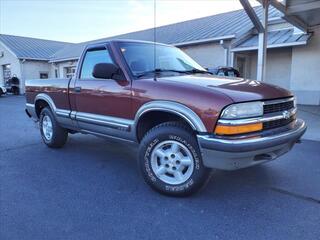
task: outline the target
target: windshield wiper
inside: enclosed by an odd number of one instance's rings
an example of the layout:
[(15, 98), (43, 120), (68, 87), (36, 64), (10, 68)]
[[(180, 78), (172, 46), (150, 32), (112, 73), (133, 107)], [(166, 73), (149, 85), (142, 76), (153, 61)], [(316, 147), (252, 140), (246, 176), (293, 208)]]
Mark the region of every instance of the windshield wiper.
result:
[(143, 72), (135, 76), (138, 78), (140, 78), (149, 74), (156, 73), (169, 72), (182, 73), (186, 73), (186, 71), (182, 71), (171, 69), (153, 69), (155, 70), (147, 71)]
[(183, 70), (165, 69), (155, 69), (150, 71), (146, 71), (141, 73), (135, 76), (138, 78), (140, 78), (149, 74), (155, 73), (170, 72), (180, 73), (189, 74), (194, 74), (198, 73), (203, 74), (209, 74), (214, 75), (211, 72), (194, 68), (195, 69), (187, 70)]
[(200, 73), (201, 74), (211, 74), (212, 76), (212, 73), (208, 71), (198, 69), (194, 68), (195, 69), (184, 71), (183, 72), (183, 73), (192, 74)]

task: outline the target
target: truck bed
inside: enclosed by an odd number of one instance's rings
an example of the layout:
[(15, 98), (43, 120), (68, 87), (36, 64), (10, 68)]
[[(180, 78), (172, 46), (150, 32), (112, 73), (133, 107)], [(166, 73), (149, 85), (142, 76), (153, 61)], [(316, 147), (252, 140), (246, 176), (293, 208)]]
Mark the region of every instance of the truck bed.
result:
[(55, 105), (55, 107), (59, 109), (68, 110), (70, 109), (68, 95), (70, 79), (66, 78), (52, 78), (50, 79), (37, 79), (27, 80), (26, 83), (26, 99), (27, 103), (33, 104), (35, 101), (35, 97), (40, 93), (44, 93), (48, 95), (53, 101)]

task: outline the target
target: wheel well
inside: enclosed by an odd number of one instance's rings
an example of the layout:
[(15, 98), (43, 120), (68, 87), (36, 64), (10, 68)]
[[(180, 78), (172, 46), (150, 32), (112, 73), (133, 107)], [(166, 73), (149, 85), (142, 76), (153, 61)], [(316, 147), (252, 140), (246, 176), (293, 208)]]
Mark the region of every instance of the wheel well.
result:
[(145, 134), (151, 129), (156, 126), (160, 124), (165, 122), (176, 121), (181, 123), (185, 125), (190, 131), (194, 131), (194, 130), (187, 121), (180, 116), (176, 114), (168, 112), (162, 111), (151, 111), (142, 115), (139, 120), (136, 129), (136, 134), (138, 142), (140, 142)]
[(40, 112), (41, 114), (42, 109), (50, 105), (44, 100), (40, 99), (41, 100), (37, 100), (35, 104), (35, 110), (38, 117), (39, 118), (40, 116)]

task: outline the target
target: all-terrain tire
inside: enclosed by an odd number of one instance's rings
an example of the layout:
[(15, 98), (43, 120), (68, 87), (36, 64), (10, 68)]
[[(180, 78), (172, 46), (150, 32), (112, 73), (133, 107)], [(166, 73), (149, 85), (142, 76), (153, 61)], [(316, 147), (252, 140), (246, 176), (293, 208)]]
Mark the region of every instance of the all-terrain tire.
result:
[[(146, 182), (155, 190), (163, 194), (178, 197), (191, 195), (201, 189), (205, 184), (209, 178), (210, 170), (203, 165), (201, 153), (195, 136), (191, 130), (183, 124), (178, 122), (165, 122), (149, 130), (140, 143), (138, 158), (139, 167)], [(178, 169), (180, 173), (177, 173)]]
[[(67, 140), (68, 136), (68, 131), (60, 126), (58, 122), (56, 120), (50, 108), (48, 107), (44, 107), (46, 108), (43, 108), (40, 114), (40, 131), (43, 142), (49, 147), (52, 148), (60, 148), (64, 146)], [(50, 133), (50, 127), (52, 131)]]

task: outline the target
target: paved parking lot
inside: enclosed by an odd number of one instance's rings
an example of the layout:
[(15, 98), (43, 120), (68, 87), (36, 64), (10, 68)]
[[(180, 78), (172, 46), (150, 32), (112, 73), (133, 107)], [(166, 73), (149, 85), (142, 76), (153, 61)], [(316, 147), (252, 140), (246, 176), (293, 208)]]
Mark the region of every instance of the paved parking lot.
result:
[(15, 239), (55, 239), (185, 239), (320, 239), (320, 142), (306, 140), (292, 151), (278, 160), (261, 166), (235, 172), (216, 171), (205, 189), (198, 194), (188, 198), (170, 198), (158, 194), (145, 185), (136, 166), (136, 148), (125, 143), (118, 144), (91, 136), (79, 135), (71, 135), (65, 148), (58, 150), (49, 149), (42, 143), (37, 129), (24, 113), (24, 97), (7, 96), (0, 99), (0, 240)]

